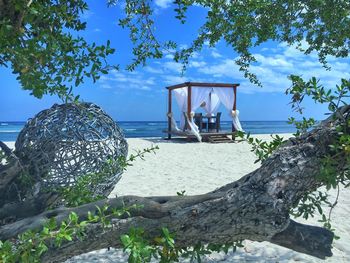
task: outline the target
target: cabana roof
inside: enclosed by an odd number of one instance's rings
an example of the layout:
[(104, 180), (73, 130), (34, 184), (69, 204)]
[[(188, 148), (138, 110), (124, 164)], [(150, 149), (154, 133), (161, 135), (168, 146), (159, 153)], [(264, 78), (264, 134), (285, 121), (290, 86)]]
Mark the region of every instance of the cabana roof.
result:
[(187, 82), (183, 83), (166, 87), (166, 89), (171, 90), (186, 87), (201, 87), (212, 88), (216, 87), (225, 88), (232, 88), (237, 87), (241, 84), (235, 83), (210, 83), (192, 82)]

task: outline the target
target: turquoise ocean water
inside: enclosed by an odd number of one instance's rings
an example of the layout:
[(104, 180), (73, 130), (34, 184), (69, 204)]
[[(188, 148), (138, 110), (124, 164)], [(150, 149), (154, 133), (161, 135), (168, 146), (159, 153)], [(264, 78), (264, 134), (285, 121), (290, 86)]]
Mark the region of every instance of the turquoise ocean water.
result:
[[(118, 122), (119, 126), (124, 130), (124, 133), (127, 138), (148, 137), (163, 137), (166, 135), (161, 131), (167, 129), (167, 122), (161, 121), (144, 121), (130, 122), (124, 121), (122, 122)], [(295, 132), (295, 128), (291, 125), (284, 121), (241, 121), (242, 126), (245, 131), (254, 134), (261, 134), (284, 133), (291, 133)], [(18, 134), (25, 124), (25, 122), (0, 121), (0, 141), (15, 141), (18, 135)], [(231, 128), (231, 121), (221, 121), (221, 129), (229, 131)]]

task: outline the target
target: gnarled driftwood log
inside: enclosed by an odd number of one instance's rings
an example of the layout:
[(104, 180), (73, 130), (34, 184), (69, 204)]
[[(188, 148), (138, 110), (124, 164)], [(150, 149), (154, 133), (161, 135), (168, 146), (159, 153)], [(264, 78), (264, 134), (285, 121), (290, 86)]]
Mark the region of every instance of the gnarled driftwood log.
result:
[[(95, 211), (97, 206), (108, 204), (110, 208), (119, 208), (136, 204), (143, 205), (141, 209), (131, 211), (131, 216), (123, 219), (113, 219), (111, 228), (104, 228), (99, 224), (89, 224), (86, 230), (87, 236), (83, 241), (76, 240), (64, 244), (59, 248), (51, 247), (43, 257), (43, 262), (58, 262), (80, 253), (111, 246), (121, 247), (121, 243), (118, 237), (128, 232), (131, 227), (142, 227), (151, 238), (159, 235), (161, 227), (166, 227), (172, 232), (176, 232), (176, 245), (181, 246), (189, 246), (199, 243), (224, 243), (241, 239), (247, 239), (257, 241), (267, 241), (304, 253), (320, 258), (324, 258), (332, 255), (331, 246), (333, 233), (323, 228), (299, 224), (289, 219), (289, 209), (297, 203), (304, 194), (318, 188), (321, 184), (315, 179), (320, 170), (320, 162), (323, 157), (330, 152), (329, 146), (338, 135), (335, 129), (336, 120), (329, 118), (312, 131), (299, 138), (293, 138), (279, 148), (256, 170), (236, 181), (207, 194), (195, 196), (157, 197), (148, 197), (126, 196), (103, 200), (74, 208), (61, 208), (36, 215), (1, 227), (0, 232), (0, 239), (9, 239), (26, 230), (40, 228), (45, 221), (49, 218), (55, 217), (58, 222), (64, 220), (71, 211), (75, 211), (82, 219), (86, 217), (88, 211)], [(348, 117), (349, 107), (345, 107), (341, 112)]]

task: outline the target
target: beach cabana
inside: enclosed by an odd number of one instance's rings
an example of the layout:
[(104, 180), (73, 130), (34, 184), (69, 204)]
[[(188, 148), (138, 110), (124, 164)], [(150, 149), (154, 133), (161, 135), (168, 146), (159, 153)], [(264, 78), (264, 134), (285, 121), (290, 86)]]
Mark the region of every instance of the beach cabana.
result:
[[(203, 136), (208, 137), (220, 134), (223, 135), (233, 135), (237, 131), (243, 131), (239, 119), (239, 113), (236, 107), (237, 103), (237, 88), (240, 84), (216, 83), (208, 83), (186, 82), (184, 83), (166, 87), (168, 91), (168, 111), (167, 115), (168, 119), (168, 129), (164, 132), (168, 133), (168, 140), (173, 135), (191, 137), (196, 137), (201, 142)], [(232, 119), (232, 130), (230, 131), (222, 132), (217, 129), (216, 131), (201, 132), (202, 128), (197, 126), (194, 120), (195, 111), (202, 107), (207, 117), (214, 119), (220, 104), (224, 105)], [(178, 126), (174, 117), (172, 110), (172, 102), (174, 96), (181, 113), (180, 116), (180, 126)]]

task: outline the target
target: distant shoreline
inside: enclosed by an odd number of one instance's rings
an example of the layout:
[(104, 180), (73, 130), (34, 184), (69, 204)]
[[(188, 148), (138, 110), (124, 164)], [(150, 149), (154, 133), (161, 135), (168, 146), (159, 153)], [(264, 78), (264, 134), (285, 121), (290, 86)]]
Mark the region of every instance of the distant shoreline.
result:
[[(162, 131), (167, 129), (168, 125), (166, 121), (121, 121), (117, 123), (122, 129), (126, 138), (147, 138), (152, 137), (161, 138), (167, 136)], [(253, 134), (279, 134), (294, 133), (296, 129), (291, 125), (284, 121), (241, 121), (244, 130)], [(15, 141), (19, 133), (24, 126), (26, 122), (6, 122), (0, 121), (0, 141)], [(231, 131), (232, 121), (221, 121), (221, 131)]]
[[(139, 120), (135, 121), (134, 120), (130, 121), (120, 120), (114, 120), (118, 123), (145, 123), (145, 122), (149, 123), (153, 122), (160, 123), (167, 123), (167, 120), (147, 120), (143, 121)], [(288, 120), (241, 120), (241, 122), (286, 122), (287, 124)], [(3, 123), (20, 123), (24, 124), (28, 121), (4, 121), (0, 120), (0, 125)], [(223, 119), (222, 121), (225, 122), (229, 122), (232, 121), (228, 119), (228, 120)]]

